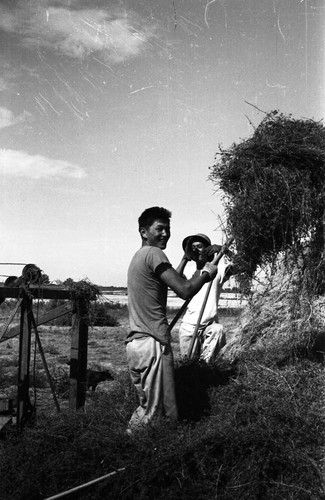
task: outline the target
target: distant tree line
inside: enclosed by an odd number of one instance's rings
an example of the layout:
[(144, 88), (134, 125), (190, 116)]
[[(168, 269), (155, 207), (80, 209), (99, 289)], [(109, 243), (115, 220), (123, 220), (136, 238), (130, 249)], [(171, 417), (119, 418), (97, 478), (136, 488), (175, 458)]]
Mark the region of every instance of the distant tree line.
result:
[(106, 291), (104, 292), (121, 293), (127, 293), (127, 287), (113, 286), (98, 286), (98, 287), (101, 292)]

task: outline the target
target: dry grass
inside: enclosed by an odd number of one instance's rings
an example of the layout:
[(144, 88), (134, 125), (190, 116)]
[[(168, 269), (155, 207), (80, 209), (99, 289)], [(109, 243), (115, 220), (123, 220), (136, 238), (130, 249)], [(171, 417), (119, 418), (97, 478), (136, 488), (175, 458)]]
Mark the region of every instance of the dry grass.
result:
[[(181, 420), (176, 428), (169, 428), (166, 422), (147, 428), (131, 439), (125, 433), (127, 422), (138, 402), (127, 372), (124, 341), (128, 323), (112, 328), (93, 328), (89, 336), (89, 366), (114, 369), (114, 381), (101, 383), (95, 393), (88, 392), (85, 410), (78, 412), (68, 412), (66, 394), (67, 372), (65, 362), (70, 343), (68, 329), (42, 329), (42, 340), (47, 349), (47, 358), (56, 381), (62, 413), (56, 413), (47, 389), (37, 389), (41, 398), (36, 419), (21, 435), (9, 434), (6, 441), (0, 441), (0, 466), (1, 472), (0, 497), (4, 500), (42, 499), (119, 469), (124, 469), (106, 481), (78, 494), (78, 498), (89, 499), (194, 500), (198, 499), (239, 500), (318, 500), (325, 495), (323, 481), (325, 400), (323, 387), (325, 382), (323, 364), (315, 359), (295, 355), (288, 357), (289, 345), (278, 343), (284, 332), (272, 342), (268, 335), (274, 335), (287, 317), (287, 307), (275, 304), (277, 320), (271, 320), (270, 305), (266, 300), (266, 308), (248, 312), (241, 318), (226, 318), (228, 337), (236, 336), (225, 357), (219, 358), (217, 364), (211, 367), (193, 362), (183, 364), (177, 361), (176, 378)], [(177, 357), (178, 350), (177, 327), (173, 335), (173, 347)], [(281, 363), (273, 362), (272, 348), (276, 346)], [(3, 347), (6, 354), (15, 352), (15, 343), (9, 340), (11, 348)], [(56, 353), (52, 345), (61, 352)]]

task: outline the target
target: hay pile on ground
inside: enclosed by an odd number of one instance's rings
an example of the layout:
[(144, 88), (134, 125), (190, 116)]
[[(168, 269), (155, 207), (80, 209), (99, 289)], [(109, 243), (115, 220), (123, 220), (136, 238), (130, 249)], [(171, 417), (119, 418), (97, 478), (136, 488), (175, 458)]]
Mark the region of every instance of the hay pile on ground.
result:
[(308, 298), (300, 289), (300, 272), (294, 268), (290, 274), (280, 265), (277, 271), (264, 287), (252, 295), (247, 306), (238, 319), (238, 325), (234, 332), (233, 339), (224, 349), (224, 356), (232, 362), (249, 357), (259, 358), (267, 365), (281, 367), (299, 358), (323, 361), (325, 349), (325, 297)]

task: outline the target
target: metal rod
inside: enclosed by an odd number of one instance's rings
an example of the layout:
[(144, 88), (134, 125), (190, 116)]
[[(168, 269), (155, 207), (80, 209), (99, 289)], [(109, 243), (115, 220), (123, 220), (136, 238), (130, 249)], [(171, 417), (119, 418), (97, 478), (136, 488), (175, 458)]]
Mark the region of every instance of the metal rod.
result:
[(0, 263), (0, 265), (24, 265), (24, 266), (28, 264), (24, 263)]
[[(0, 336), (0, 343), (2, 338), (3, 337), (4, 337), (6, 333), (7, 332), (9, 327), (17, 312), (20, 307), (23, 300), (24, 299), (20, 299), (18, 302), (18, 303), (7, 323), (3, 333)], [(17, 331), (17, 335), (19, 332), (20, 331)]]
[(34, 327), (35, 335), (36, 339), (43, 364), (48, 380), (51, 390), (55, 405), (59, 414), (60, 411), (60, 407), (55, 393), (55, 389), (53, 383), (47, 364), (43, 349), (39, 335), (34, 315), (32, 311), (29, 311), (31, 318), (33, 329)]
[(56, 500), (64, 497), (71, 494), (82, 490), (88, 487), (96, 484), (116, 474), (125, 470), (127, 468), (123, 467), (125, 468), (120, 468), (115, 471), (83, 484), (55, 495), (48, 498), (44, 500)]

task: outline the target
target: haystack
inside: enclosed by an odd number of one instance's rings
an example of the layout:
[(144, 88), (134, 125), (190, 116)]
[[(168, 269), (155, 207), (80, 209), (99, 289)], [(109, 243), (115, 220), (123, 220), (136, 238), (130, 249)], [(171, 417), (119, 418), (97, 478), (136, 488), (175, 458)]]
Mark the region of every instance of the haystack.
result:
[(275, 273), (265, 281), (265, 285), (253, 293), (238, 319), (238, 325), (234, 330), (232, 340), (224, 347), (223, 356), (232, 362), (253, 357), (262, 359), (264, 364), (280, 366), (293, 362), (298, 358), (305, 357), (309, 359), (323, 360), (325, 348), (325, 297), (319, 297), (310, 298), (302, 291), (300, 270), (294, 267), (290, 273), (283, 264), (279, 264)]

